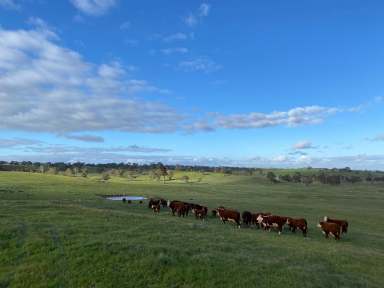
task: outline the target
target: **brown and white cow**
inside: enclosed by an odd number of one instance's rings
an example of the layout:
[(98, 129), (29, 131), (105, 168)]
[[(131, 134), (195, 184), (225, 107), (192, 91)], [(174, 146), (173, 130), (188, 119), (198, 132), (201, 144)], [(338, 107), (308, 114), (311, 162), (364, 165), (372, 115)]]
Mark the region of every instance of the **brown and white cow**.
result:
[(160, 202), (156, 202), (158, 203), (154, 203), (151, 205), (151, 209), (152, 209), (154, 213), (160, 213)]
[(257, 220), (260, 226), (264, 228), (264, 230), (269, 230), (270, 232), (272, 228), (277, 228), (279, 235), (282, 233), (283, 226), (286, 224), (287, 220), (289, 217), (275, 215), (271, 215), (265, 216), (259, 215), (257, 219)]
[(240, 228), (240, 214), (238, 211), (221, 207), (220, 207), (216, 209), (218, 215), (222, 222), (224, 223), (228, 221), (233, 222)]
[(187, 210), (188, 210), (187, 207), (184, 202), (176, 200), (172, 201), (168, 201), (168, 206), (171, 211), (173, 216), (175, 216), (176, 211), (178, 215), (181, 214), (179, 215), (183, 214), (183, 216), (188, 215)]
[(308, 236), (307, 235), (308, 227), (306, 219), (302, 218), (295, 219), (293, 218), (288, 218), (286, 222), (292, 232), (295, 233), (296, 231), (296, 229), (300, 229), (302, 232), (304, 237)]
[(253, 213), (252, 216), (252, 223), (254, 226), (255, 224), (258, 229), (260, 228), (260, 224), (257, 219), (260, 216), (268, 216), (272, 214), (269, 212), (259, 212), (257, 213)]
[(342, 228), (339, 224), (330, 222), (320, 221), (318, 225), (317, 225), (322, 231), (326, 238), (329, 238), (329, 235), (335, 237), (335, 240), (340, 240), (341, 232)]
[(202, 207), (196, 208), (196, 207), (192, 209), (193, 213), (194, 213), (196, 218), (199, 219), (206, 219), (208, 212), (208, 208), (204, 206), (200, 206)]
[(342, 229), (342, 233), (347, 233), (348, 227), (348, 222), (346, 220), (342, 220), (330, 218), (326, 216), (325, 216), (323, 221), (326, 222), (331, 223), (335, 223), (341, 226)]

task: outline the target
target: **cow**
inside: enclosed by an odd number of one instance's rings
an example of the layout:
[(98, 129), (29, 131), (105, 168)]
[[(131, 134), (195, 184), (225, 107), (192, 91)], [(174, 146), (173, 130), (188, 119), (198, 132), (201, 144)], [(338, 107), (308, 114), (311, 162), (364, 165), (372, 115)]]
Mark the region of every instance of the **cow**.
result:
[(339, 224), (331, 222), (320, 221), (318, 225), (317, 225), (322, 231), (324, 235), (325, 233), (325, 238), (329, 238), (329, 234), (335, 238), (335, 240), (340, 240), (341, 232), (342, 228)]
[(253, 213), (252, 216), (252, 223), (254, 226), (255, 224), (258, 229), (260, 228), (260, 224), (257, 220), (257, 219), (260, 215), (263, 216), (268, 216), (272, 214), (269, 212), (259, 212), (257, 213)]
[(220, 207), (216, 209), (217, 211), (217, 213), (222, 222), (224, 223), (228, 221), (234, 222), (238, 227), (239, 229), (240, 227), (240, 214), (238, 211), (230, 209)]
[(172, 201), (168, 201), (168, 207), (169, 207), (171, 211), (173, 216), (175, 215), (175, 212), (178, 212), (179, 215), (178, 209), (180, 212), (181, 210), (180, 206), (181, 207), (182, 207), (183, 214), (183, 218), (184, 216), (188, 216), (189, 212), (189, 211), (191, 208), (190, 203), (183, 202), (181, 201), (176, 200)]
[(279, 236), (282, 232), (282, 229), (285, 224), (286, 224), (288, 217), (281, 216), (275, 215), (271, 215), (265, 216), (259, 215), (257, 219), (258, 223), (265, 229), (263, 230), (267, 230), (271, 231), (272, 226), (273, 227), (277, 228)]
[(195, 208), (192, 210), (195, 215), (196, 219), (205, 219), (207, 217), (208, 209), (207, 207), (201, 206), (201, 208)]
[(179, 204), (181, 205), (177, 205), (175, 210), (178, 216), (179, 217), (183, 217), (188, 216), (188, 212), (189, 208), (187, 204), (183, 203)]
[(335, 223), (341, 226), (342, 230), (342, 233), (347, 233), (348, 227), (348, 222), (345, 220), (332, 219), (326, 216), (325, 216), (323, 221), (325, 222), (334, 223)]
[(219, 206), (218, 208), (212, 210), (211, 213), (212, 217), (220, 216), (218, 214), (218, 210), (216, 209), (221, 208), (225, 208), (223, 206)]
[(154, 213), (159, 213), (160, 211), (160, 202), (156, 202), (158, 203), (153, 203), (151, 206), (152, 209)]
[(252, 222), (252, 213), (248, 211), (244, 211), (242, 214), (242, 223), (247, 224), (245, 225), (250, 225)]
[(148, 208), (152, 209), (152, 206), (155, 205), (159, 204), (160, 206), (160, 199), (156, 198), (150, 198), (148, 202)]
[(307, 235), (308, 227), (306, 219), (302, 218), (296, 219), (292, 218), (288, 218), (286, 222), (286, 223), (294, 234), (296, 231), (296, 229), (300, 229), (302, 232), (304, 237), (308, 236)]

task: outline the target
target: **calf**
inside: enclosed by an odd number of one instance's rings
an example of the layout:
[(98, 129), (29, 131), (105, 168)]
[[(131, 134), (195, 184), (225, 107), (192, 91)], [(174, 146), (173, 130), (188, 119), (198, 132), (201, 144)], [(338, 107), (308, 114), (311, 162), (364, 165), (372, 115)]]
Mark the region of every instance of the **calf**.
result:
[(152, 206), (155, 205), (160, 205), (160, 199), (154, 198), (150, 198), (148, 204), (148, 208), (153, 209)]
[(304, 237), (306, 237), (308, 229), (307, 223), (306, 219), (302, 218), (297, 219), (289, 218), (288, 218), (286, 222), (288, 225), (291, 231), (294, 233), (296, 232), (296, 229), (300, 229), (302, 232)]
[(325, 238), (328, 238), (330, 233), (330, 235), (335, 237), (335, 240), (340, 240), (340, 236), (342, 228), (339, 224), (330, 222), (327, 222), (321, 221), (317, 226), (320, 228), (325, 235)]
[(242, 214), (242, 222), (247, 225), (250, 225), (252, 222), (252, 213), (248, 211), (244, 211)]
[(342, 233), (347, 233), (348, 227), (348, 222), (345, 220), (332, 219), (326, 216), (324, 218), (324, 222), (333, 223), (335, 223), (341, 226), (342, 230)]
[(269, 230), (270, 232), (272, 227), (277, 228), (279, 235), (282, 233), (282, 229), (285, 224), (286, 224), (288, 217), (274, 215), (270, 215), (266, 216), (259, 215), (257, 219), (258, 223), (265, 229), (263, 230)]
[(150, 205), (152, 206), (151, 207), (154, 213), (159, 213), (160, 211), (160, 203), (159, 202), (155, 204)]
[(233, 223), (237, 224), (238, 228), (240, 228), (240, 214), (238, 211), (224, 208), (219, 207), (219, 208), (216, 209), (218, 214), (218, 215), (223, 223), (227, 222), (228, 221), (235, 222)]

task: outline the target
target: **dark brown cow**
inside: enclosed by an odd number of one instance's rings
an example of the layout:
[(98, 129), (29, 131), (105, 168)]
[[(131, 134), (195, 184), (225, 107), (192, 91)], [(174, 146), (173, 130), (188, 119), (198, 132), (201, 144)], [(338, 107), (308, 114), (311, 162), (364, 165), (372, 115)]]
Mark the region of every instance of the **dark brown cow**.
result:
[[(168, 201), (168, 207), (169, 207), (171, 211), (173, 216), (175, 215), (175, 211), (176, 213), (177, 211), (179, 216), (179, 211), (182, 215), (183, 217), (188, 215), (191, 208), (191, 204), (186, 202), (175, 200), (173, 201)], [(180, 211), (182, 211), (182, 214), (181, 212)]]
[(257, 219), (258, 223), (265, 229), (263, 230), (269, 230), (270, 232), (272, 227), (277, 228), (279, 235), (282, 233), (282, 229), (285, 224), (286, 224), (287, 220), (289, 217), (274, 215), (265, 216), (259, 215)]
[(207, 217), (208, 209), (208, 208), (203, 206), (200, 208), (195, 208), (192, 210), (195, 215), (196, 218), (199, 219), (205, 219)]
[(306, 219), (302, 218), (296, 219), (292, 218), (288, 218), (286, 223), (287, 223), (291, 231), (294, 233), (296, 232), (296, 229), (300, 229), (302, 232), (304, 237), (306, 237), (308, 229), (307, 223)]
[(255, 224), (257, 228), (260, 228), (260, 224), (257, 220), (258, 217), (261, 216), (268, 216), (272, 214), (269, 212), (259, 212), (257, 213), (253, 213), (252, 216), (252, 223), (254, 226)]
[(152, 209), (152, 206), (155, 205), (159, 204), (160, 206), (160, 199), (156, 198), (150, 198), (148, 202), (148, 208)]
[(159, 213), (160, 211), (160, 202), (157, 203), (153, 204), (152, 203), (151, 207), (154, 213)]
[(224, 223), (228, 221), (235, 222), (233, 223), (237, 224), (238, 228), (240, 228), (240, 214), (238, 211), (224, 208), (223, 208), (220, 207), (216, 209), (218, 213), (218, 215), (223, 223)]
[(329, 238), (329, 234), (335, 237), (335, 240), (340, 240), (340, 237), (342, 228), (339, 224), (330, 222), (327, 222), (321, 221), (317, 226), (322, 229), (322, 231), (325, 235), (326, 238)]
[(247, 224), (245, 225), (250, 225), (252, 222), (252, 213), (248, 211), (244, 211), (242, 214), (242, 223)]
[(326, 216), (324, 218), (324, 222), (335, 223), (341, 226), (342, 230), (342, 233), (347, 233), (348, 227), (348, 222), (346, 220), (332, 219)]

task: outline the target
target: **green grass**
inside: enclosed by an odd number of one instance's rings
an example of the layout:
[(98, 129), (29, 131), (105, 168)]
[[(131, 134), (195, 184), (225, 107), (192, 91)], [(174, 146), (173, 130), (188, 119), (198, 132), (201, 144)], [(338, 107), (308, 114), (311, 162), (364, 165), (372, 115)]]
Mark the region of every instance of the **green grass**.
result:
[[(225, 176), (213, 173), (204, 176), (200, 182), (194, 181), (199, 175), (190, 175), (192, 183), (187, 184), (177, 181), (165, 183), (151, 181), (145, 177), (132, 181), (122, 178), (113, 178), (107, 183), (98, 182), (98, 177), (83, 178), (23, 173), (0, 172), (0, 287), (384, 287), (384, 188), (382, 184), (361, 184), (333, 186), (315, 184), (307, 187), (299, 184), (271, 184), (260, 176)], [(235, 208), (239, 210), (266, 211), (288, 216), (305, 217), (309, 223), (309, 237), (305, 238), (299, 233), (295, 235), (286, 231), (280, 236), (273, 232), (269, 233), (254, 229), (236, 229), (230, 224), (223, 225), (215, 217), (202, 222), (190, 217), (184, 219), (170, 216), (168, 211), (162, 210), (160, 215), (155, 215), (143, 204), (128, 204), (101, 199), (98, 194), (120, 194), (153, 196), (190, 201), (204, 204), (211, 208), (221, 205)], [(348, 219), (350, 223), (350, 232), (340, 241), (326, 240), (315, 226), (320, 217), (325, 215)]]

